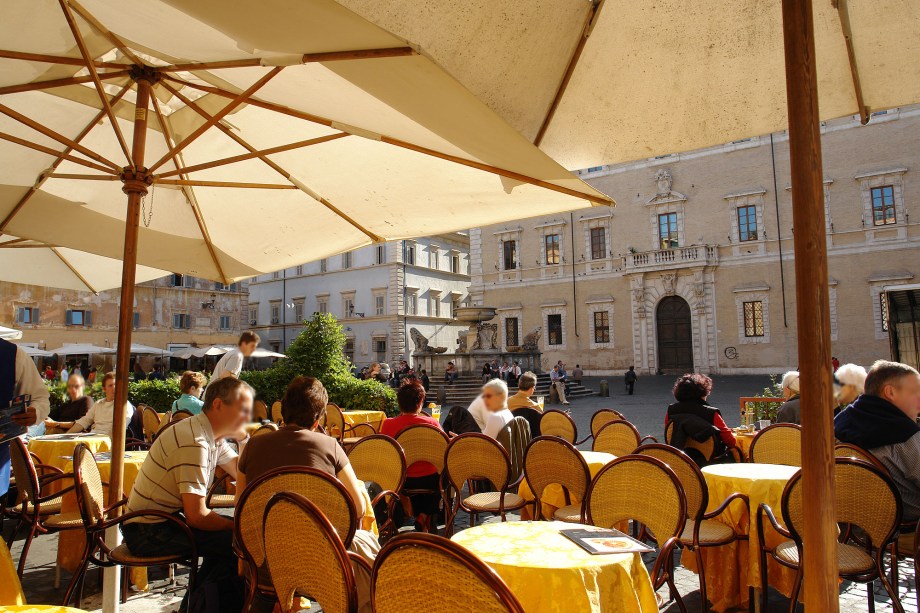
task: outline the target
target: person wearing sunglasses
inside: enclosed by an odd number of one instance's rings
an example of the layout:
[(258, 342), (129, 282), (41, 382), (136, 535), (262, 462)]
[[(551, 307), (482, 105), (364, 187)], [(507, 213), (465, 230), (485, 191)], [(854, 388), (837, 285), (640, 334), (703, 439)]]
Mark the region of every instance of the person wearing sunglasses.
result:
[(498, 433), (512, 420), (513, 416), (507, 405), (508, 397), (508, 386), (502, 379), (495, 378), (488, 381), (482, 388), (481, 398), (486, 409), (485, 422), (483, 433), (492, 438), (497, 438)]
[(49, 417), (45, 419), (46, 433), (64, 432), (71, 427), (75, 421), (85, 416), (93, 404), (92, 398), (85, 395), (85, 384), (83, 376), (76, 371), (68, 377), (66, 390), (67, 399), (64, 403), (51, 409)]

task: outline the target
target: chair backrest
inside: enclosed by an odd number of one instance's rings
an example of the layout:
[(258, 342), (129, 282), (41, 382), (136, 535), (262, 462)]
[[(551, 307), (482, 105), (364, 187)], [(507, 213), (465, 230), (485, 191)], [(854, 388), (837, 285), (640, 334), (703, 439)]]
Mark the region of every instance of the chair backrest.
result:
[(279, 429), (277, 425), (273, 423), (267, 423), (257, 428), (249, 437), (254, 437), (277, 431)]
[(194, 416), (193, 413), (185, 409), (181, 409), (172, 413), (171, 421), (180, 421)]
[(92, 450), (85, 443), (80, 443), (75, 447), (73, 459), (75, 488), (76, 497), (81, 516), (85, 526), (94, 526), (105, 519), (105, 490), (100, 472)]
[(346, 545), (350, 544), (357, 525), (357, 517), (354, 503), (342, 484), (333, 476), (313, 468), (288, 466), (273, 470), (248, 483), (238, 502), (234, 518), (234, 539), (246, 558), (259, 569), (264, 563), (263, 524), (264, 510), (272, 496), (281, 492), (293, 492), (304, 496), (319, 507), (331, 522), (340, 538)]
[(377, 434), (377, 430), (369, 423), (359, 423), (350, 427), (348, 431), (349, 438), (361, 438)]
[[(837, 458), (835, 462), (836, 522), (860, 527), (869, 538), (871, 546), (877, 549), (880, 555), (898, 527), (902, 514), (902, 505), (895, 485), (886, 473), (867, 462), (850, 458)], [(800, 547), (804, 528), (804, 507), (809, 497), (803, 496), (802, 473), (800, 469), (789, 481), (784, 490), (782, 500), (783, 521)]]
[(22, 439), (17, 437), (10, 442), (10, 459), (12, 471), (16, 478), (17, 496), (16, 504), (32, 503), (40, 497), (40, 486), (35, 466), (25, 444)]
[(357, 613), (357, 592), (355, 578), (347, 552), (335, 529), (319, 507), (303, 496), (292, 492), (274, 494), (269, 501), (263, 517), (265, 550), (272, 581), (282, 612), (301, 609), (295, 606), (295, 594), (308, 596), (318, 602), (324, 611), (331, 613)]
[[(487, 613), (523, 613), (524, 609), (508, 587), (496, 572), (463, 547), (445, 538), (423, 533), (405, 533), (392, 538), (381, 550), (376, 558), (371, 585), (371, 592), (375, 613), (403, 613), (423, 610), (429, 613), (454, 613), (459, 610)], [(426, 574), (424, 581), (419, 581), (419, 569), (437, 569)]]
[(498, 441), (508, 453), (511, 465), (511, 473), (509, 481), (514, 483), (523, 475), (526, 450), (532, 439), (530, 426), (525, 418), (519, 416), (514, 418), (500, 430), (496, 437)]
[(530, 407), (525, 407), (513, 410), (512, 411), (512, 415), (523, 418), (528, 422), (532, 439), (542, 435), (540, 427), (540, 422), (543, 414), (539, 411)]
[(698, 465), (684, 452), (672, 446), (664, 444), (652, 443), (643, 446), (636, 450), (636, 454), (657, 458), (666, 464), (676, 475), (681, 485), (686, 501), (688, 518), (697, 522), (706, 511), (708, 503), (708, 489), (703, 475)]
[(384, 491), (400, 492), (405, 480), (407, 467), (405, 454), (399, 444), (393, 439), (384, 435), (374, 434), (365, 437), (352, 446), (348, 453), (349, 460), (358, 480), (377, 483)]
[(640, 445), (641, 436), (637, 429), (630, 422), (623, 420), (616, 420), (606, 424), (595, 434), (591, 450), (612, 454), (619, 457), (633, 453)]
[(749, 453), (751, 461), (757, 463), (779, 464), (793, 466), (801, 466), (801, 426), (787, 423), (781, 423), (769, 426), (760, 431), (752, 440)]
[(340, 408), (335, 403), (328, 403), (326, 406), (324, 426), (326, 433), (340, 441), (344, 438), (345, 423), (344, 416)]
[(593, 414), (591, 421), (591, 428), (592, 436), (596, 437), (601, 428), (614, 421), (621, 420), (625, 420), (625, 417), (619, 412), (612, 409), (600, 409)]
[(439, 473), (443, 472), (446, 451), (448, 446), (448, 439), (446, 434), (440, 429), (432, 425), (419, 424), (405, 429), (396, 436), (396, 440), (402, 448), (405, 455), (407, 468), (418, 462), (426, 462), (434, 465)]
[(282, 416), (282, 404), (280, 401), (276, 401), (272, 404), (271, 411), (271, 421), (275, 423), (281, 423), (283, 419)]
[(252, 414), (254, 422), (261, 422), (268, 419), (268, 412), (267, 407), (265, 402), (261, 400), (256, 400), (253, 405), (253, 409)]
[(553, 409), (544, 412), (540, 422), (540, 426), (541, 436), (556, 436), (573, 444), (577, 441), (577, 428), (573, 419), (565, 412)]
[(145, 439), (147, 442), (151, 442), (161, 427), (160, 417), (155, 410), (148, 406), (144, 406), (142, 410), (143, 428)]
[(845, 443), (837, 443), (835, 446), (835, 456), (838, 458), (851, 458), (865, 461), (871, 464), (888, 475), (889, 472), (886, 466), (875, 456), (870, 452), (856, 445)]
[[(574, 498), (584, 500), (586, 492), (591, 480), (589, 468), (584, 458), (572, 444), (558, 437), (543, 436), (533, 440), (527, 448), (524, 467), (527, 482), (537, 501), (541, 499), (545, 488), (552, 484), (559, 484)], [(538, 502), (536, 506), (538, 520), (540, 515), (542, 505)]]
[(466, 481), (474, 479), (484, 479), (489, 481), (497, 491), (504, 491), (508, 485), (511, 472), (510, 459), (504, 448), (495, 440), (483, 434), (467, 433), (453, 438), (447, 448), (445, 456), (445, 466), (449, 481), (459, 493)]
[[(698, 441), (688, 437), (685, 442), (682, 451), (691, 450), (697, 451), (705, 462), (712, 460), (715, 454), (715, 432), (712, 436), (703, 441)], [(669, 421), (665, 429), (665, 442), (670, 446), (673, 437), (674, 421)]]
[(586, 498), (586, 512), (589, 524), (610, 528), (623, 521), (634, 520), (648, 528), (661, 546), (669, 539), (681, 535), (686, 522), (686, 502), (678, 479), (674, 472), (660, 460), (648, 456), (628, 455), (616, 459), (601, 469), (593, 479)]

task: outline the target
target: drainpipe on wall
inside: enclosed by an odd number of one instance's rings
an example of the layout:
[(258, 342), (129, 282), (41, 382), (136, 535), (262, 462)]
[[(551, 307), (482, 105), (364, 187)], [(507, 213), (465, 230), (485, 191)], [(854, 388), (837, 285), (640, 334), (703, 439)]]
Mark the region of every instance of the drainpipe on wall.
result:
[(573, 313), (574, 329), (576, 338), (580, 338), (578, 330), (578, 306), (576, 288), (576, 269), (575, 246), (574, 217), (574, 213), (570, 211), (570, 232), (572, 247), (572, 270), (573, 276), (572, 281), (573, 303)]
[(777, 227), (777, 239), (779, 255), (779, 262), (783, 313), (784, 323), (784, 327), (788, 328), (788, 323), (786, 297), (782, 241), (781, 234), (780, 209), (778, 199), (778, 188), (775, 158), (774, 138), (772, 133), (770, 134), (771, 156), (774, 191), (774, 198)]

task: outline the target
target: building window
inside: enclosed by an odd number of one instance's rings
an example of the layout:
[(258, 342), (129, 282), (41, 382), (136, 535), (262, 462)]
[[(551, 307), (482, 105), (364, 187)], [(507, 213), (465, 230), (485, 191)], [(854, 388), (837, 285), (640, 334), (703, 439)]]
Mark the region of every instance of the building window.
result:
[(271, 324), (279, 324), (281, 320), (281, 308), (280, 304), (271, 304), (270, 309), (270, 320)]
[(519, 345), (518, 326), (518, 317), (509, 317), (505, 319), (505, 343), (506, 347), (514, 347)]
[(374, 297), (375, 301), (375, 315), (382, 316), (380, 315), (385, 315), (386, 307), (386, 296), (381, 294)]
[(354, 317), (355, 311), (354, 296), (350, 296), (346, 297), (343, 297), (343, 313), (346, 318), (350, 317)]
[(133, 329), (138, 329), (140, 326), (140, 313), (135, 311), (134, 313), (133, 311), (132, 325)]
[(606, 236), (606, 228), (602, 227), (590, 228), (590, 236), (591, 258), (593, 260), (604, 259), (607, 257)]
[(606, 310), (604, 311), (598, 311), (593, 313), (594, 325), (594, 343), (610, 343), (609, 314)]
[(175, 273), (171, 277), (171, 283), (172, 287), (183, 287), (183, 275)]
[(737, 208), (739, 239), (740, 242), (754, 241), (758, 240), (758, 232), (757, 223), (756, 206), (751, 205), (747, 206), (741, 206)]
[(658, 216), (659, 240), (661, 249), (669, 249), (679, 247), (678, 225), (677, 220), (677, 213), (665, 213)]
[(410, 293), (406, 295), (406, 314), (411, 315), (417, 315), (417, 295), (414, 293)]
[(345, 343), (344, 349), (344, 353), (345, 357), (349, 362), (353, 363), (354, 361), (355, 341), (352, 339), (347, 339)]
[(226, 292), (237, 291), (238, 287), (236, 283), (229, 284), (229, 285), (219, 282), (215, 282), (215, 291), (221, 291)]
[(303, 265), (297, 265), (295, 269), (295, 274), (299, 276), (302, 275), (303, 275)]
[(871, 195), (873, 219), (873, 225), (877, 226), (888, 225), (897, 223), (894, 196), (894, 188), (890, 185), (871, 188)]
[(887, 293), (883, 292), (879, 294), (880, 304), (880, 311), (882, 331), (887, 332), (889, 331), (889, 307), (887, 297)]
[(562, 314), (551, 314), (547, 316), (547, 329), (548, 327), (547, 341), (548, 345), (559, 345), (563, 344)]
[(434, 246), (430, 246), (429, 257), (429, 266), (431, 269), (438, 270), (440, 261), (439, 256), (439, 251), (438, 247)]
[(80, 310), (67, 310), (65, 314), (65, 323), (69, 326), (91, 326), (91, 313), (89, 310)]
[(302, 300), (294, 301), (294, 319), (295, 323), (302, 323), (304, 320), (304, 304)]
[(549, 234), (544, 237), (545, 249), (545, 263), (548, 265), (558, 265), (560, 262), (560, 234)]
[(274, 271), (272, 274), (272, 278), (273, 280), (277, 280), (281, 278), (281, 272), (279, 271)]
[(173, 329), (191, 329), (191, 316), (186, 313), (174, 313), (173, 322)]
[(430, 299), (430, 316), (435, 317), (440, 317), (440, 296), (436, 295), (432, 295)]
[(257, 325), (258, 321), (258, 305), (249, 305), (249, 322), (251, 326)]
[(17, 307), (17, 313), (16, 322), (20, 324), (35, 324), (39, 323), (39, 308), (35, 307)]
[(325, 298), (317, 298), (317, 312), (324, 314), (328, 312), (328, 300)]
[(516, 263), (517, 258), (516, 256), (517, 240), (502, 240), (503, 264), (503, 270), (513, 270), (517, 268)]
[(375, 360), (378, 362), (385, 362), (387, 358), (387, 343), (385, 339), (374, 339)]
[(380, 265), (386, 263), (386, 244), (376, 245), (375, 252), (375, 264)]
[(744, 328), (745, 337), (763, 337), (765, 333), (763, 305), (762, 301), (743, 302)]
[(460, 306), (460, 300), (459, 296), (453, 295), (450, 303), (450, 307), (449, 318), (455, 318), (456, 316), (457, 310)]
[(407, 241), (403, 241), (403, 255), (404, 263), (408, 265), (415, 265), (415, 261), (416, 247), (415, 243)]
[(280, 341), (273, 341), (269, 342), (270, 350), (276, 353), (280, 353), (281, 351), (281, 345)]
[(223, 331), (227, 331), (231, 329), (231, 316), (227, 315), (221, 315), (219, 318), (219, 330)]
[(327, 260), (328, 259), (324, 258), (320, 260), (320, 272), (322, 273), (326, 273), (327, 271)]
[(460, 256), (457, 254), (452, 255), (450, 260), (451, 262), (451, 272), (456, 274), (460, 274)]
[(353, 252), (349, 251), (342, 254), (342, 269), (348, 269), (352, 267), (352, 253)]

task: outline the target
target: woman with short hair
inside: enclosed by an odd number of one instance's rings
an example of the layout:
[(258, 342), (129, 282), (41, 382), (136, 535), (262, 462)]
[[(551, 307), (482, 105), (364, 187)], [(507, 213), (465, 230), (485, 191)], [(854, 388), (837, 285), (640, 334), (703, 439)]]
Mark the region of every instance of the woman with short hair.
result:
[(678, 378), (672, 390), (676, 402), (670, 405), (667, 410), (665, 424), (666, 429), (669, 422), (679, 415), (691, 415), (701, 418), (714, 426), (719, 431), (719, 439), (727, 447), (735, 446), (736, 442), (734, 435), (722, 418), (720, 410), (707, 404), (707, 400), (712, 391), (713, 383), (709, 377), (703, 374), (689, 373)]
[(781, 384), (784, 401), (782, 405), (778, 408), (775, 419), (775, 423), (785, 423), (800, 424), (800, 374), (796, 371), (789, 371), (783, 375)]
[(508, 388), (506, 382), (500, 379), (491, 379), (483, 386), (481, 396), (486, 412), (483, 433), (492, 438), (497, 440), (498, 433), (514, 418), (507, 405), (508, 399)]
[(173, 413), (180, 410), (184, 410), (196, 415), (200, 413), (204, 403), (200, 398), (202, 392), (207, 383), (207, 379), (203, 373), (191, 371), (185, 371), (180, 380), (179, 385), (181, 396), (172, 403), (171, 409)]
[(865, 382), (867, 378), (867, 372), (865, 368), (859, 365), (848, 363), (840, 366), (835, 373), (835, 378), (839, 386), (836, 395), (838, 403), (834, 413), (835, 415), (855, 401), (865, 390)]

